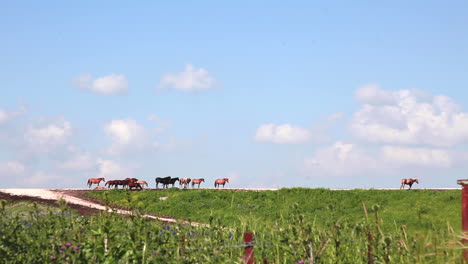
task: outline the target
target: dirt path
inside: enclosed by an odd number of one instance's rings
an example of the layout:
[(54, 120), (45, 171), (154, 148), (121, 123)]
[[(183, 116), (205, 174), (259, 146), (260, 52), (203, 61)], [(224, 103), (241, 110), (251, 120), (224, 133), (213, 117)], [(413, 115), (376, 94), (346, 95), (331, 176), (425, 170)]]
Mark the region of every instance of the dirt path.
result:
[[(55, 189), (57, 190), (49, 189), (0, 189), (0, 199), (19, 201), (33, 201), (50, 205), (56, 206), (58, 200), (63, 199), (71, 208), (76, 210), (83, 215), (95, 215), (104, 210), (114, 211), (120, 214), (131, 214), (131, 211), (114, 208), (108, 208), (99, 200), (84, 196), (84, 193), (88, 192), (88, 190), (67, 189)], [(146, 214), (141, 216), (163, 221), (164, 222), (189, 224), (195, 226), (205, 226), (204, 224), (179, 220), (173, 218), (154, 215)]]

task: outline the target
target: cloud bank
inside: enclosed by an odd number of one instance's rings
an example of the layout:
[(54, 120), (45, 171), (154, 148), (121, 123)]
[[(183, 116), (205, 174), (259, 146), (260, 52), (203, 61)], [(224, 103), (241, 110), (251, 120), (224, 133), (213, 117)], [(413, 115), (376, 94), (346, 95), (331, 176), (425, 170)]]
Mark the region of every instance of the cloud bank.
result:
[(410, 90), (389, 91), (381, 89), (376, 86), (366, 86), (356, 90), (356, 97), (362, 104), (361, 108), (354, 114), (351, 121), (350, 130), (353, 135), (364, 140), (373, 142), (414, 145), (426, 145), (442, 147), (447, 147), (466, 142), (468, 141), (468, 113), (462, 112), (461, 107), (450, 98), (442, 95), (432, 95)]

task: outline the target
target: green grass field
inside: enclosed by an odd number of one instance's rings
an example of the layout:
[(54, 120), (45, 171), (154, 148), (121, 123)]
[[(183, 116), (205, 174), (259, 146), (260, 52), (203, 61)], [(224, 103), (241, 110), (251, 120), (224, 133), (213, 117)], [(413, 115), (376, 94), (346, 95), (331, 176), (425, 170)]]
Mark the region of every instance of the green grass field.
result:
[[(442, 191), (422, 190), (337, 190), (300, 188), (282, 189), (275, 191), (247, 191), (193, 190), (172, 188), (165, 190), (150, 190), (138, 191), (112, 190), (87, 193), (91, 197), (106, 200), (110, 204), (136, 208), (141, 211), (171, 216), (177, 218), (206, 223), (214, 218), (229, 226), (237, 226), (243, 221), (253, 222), (258, 221), (271, 226), (279, 219), (293, 214), (300, 214), (310, 221), (314, 221), (317, 226), (326, 226), (331, 221), (339, 221), (354, 222), (362, 220), (365, 216), (364, 205), (370, 218), (378, 216), (381, 220), (382, 229), (388, 230), (405, 225), (412, 232), (424, 232), (429, 229), (445, 229), (448, 225), (456, 231), (461, 231), (461, 192), (457, 190)], [(168, 197), (162, 201), (160, 197)]]
[[(136, 191), (116, 190), (88, 192), (89, 196), (100, 198), (109, 204), (118, 204), (134, 211), (132, 215), (124, 216), (113, 213), (103, 212), (99, 215), (86, 217), (75, 214), (62, 202), (58, 208), (50, 208), (28, 203), (10, 203), (3, 200), (0, 204), (0, 263), (221, 263), (242, 264), (243, 247), (242, 242), (243, 232), (253, 231), (256, 263), (282, 264), (297, 263), (301, 261), (318, 263), (422, 263), (463, 263), (460, 224), (460, 191), (391, 191), (369, 190), (333, 191), (325, 189), (292, 188), (275, 191), (259, 191), (181, 190), (177, 189)], [(158, 221), (140, 217), (141, 212), (154, 212), (179, 218), (208, 223), (209, 226), (195, 227), (179, 223), (167, 225)], [(168, 197), (164, 201), (159, 197)]]

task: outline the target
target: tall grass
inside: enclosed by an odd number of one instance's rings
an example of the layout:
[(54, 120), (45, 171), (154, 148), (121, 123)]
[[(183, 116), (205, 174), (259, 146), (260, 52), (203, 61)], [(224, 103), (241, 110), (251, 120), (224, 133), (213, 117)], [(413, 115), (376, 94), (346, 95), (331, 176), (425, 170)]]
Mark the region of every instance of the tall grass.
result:
[[(274, 225), (281, 217), (289, 215), (294, 211), (292, 205), (298, 203), (298, 211), (309, 219), (315, 219), (316, 227), (325, 227), (330, 217), (330, 207), (334, 217), (343, 221), (356, 222), (361, 220), (363, 215), (363, 203), (368, 207), (379, 204), (379, 216), (384, 220), (380, 227), (386, 230), (392, 230), (397, 226), (406, 225), (411, 232), (425, 232), (430, 229), (444, 229), (448, 224), (457, 231), (461, 230), (461, 220), (460, 206), (461, 195), (459, 190), (443, 191), (414, 190), (410, 191), (380, 190), (360, 190), (338, 191), (322, 189), (292, 188), (273, 191), (229, 191), (207, 190), (187, 190), (173, 189), (153, 191), (149, 190), (134, 192), (127, 192), (123, 190), (116, 190), (93, 192), (88, 192), (90, 196), (103, 200), (107, 198), (109, 203), (126, 207), (130, 206), (128, 196), (132, 196), (133, 206), (142, 211), (172, 216), (178, 218), (207, 223), (212, 216), (223, 221), (226, 225), (233, 226), (239, 225), (242, 218), (256, 219), (268, 226)], [(160, 197), (168, 198), (160, 201)]]
[[(405, 225), (392, 224), (392, 228), (384, 230), (385, 221), (382, 217), (382, 207), (375, 205), (368, 208), (362, 202), (360, 206), (361, 216), (357, 221), (340, 217), (337, 208), (330, 205), (323, 209), (327, 220), (318, 225), (319, 221), (318, 217), (304, 214), (300, 203), (292, 203), (287, 213), (283, 213), (270, 224), (266, 225), (261, 219), (248, 216), (241, 216), (237, 226), (227, 225), (224, 219), (211, 216), (208, 220), (209, 227), (196, 227), (178, 224), (170, 225), (141, 217), (137, 209), (131, 216), (123, 216), (112, 213), (104, 213), (95, 217), (84, 217), (75, 215), (62, 202), (58, 210), (47, 210), (36, 205), (28, 214), (18, 215), (10, 214), (9, 207), (2, 201), (0, 211), (0, 249), (1, 263), (242, 263), (242, 236), (244, 231), (253, 231), (255, 239), (254, 247), (257, 263), (264, 259), (269, 263), (296, 263), (301, 260), (307, 263), (367, 263), (446, 263), (461, 263), (461, 253), (462, 247), (459, 242), (459, 233), (448, 226), (442, 229), (432, 227), (423, 234), (419, 233), (412, 234)], [(129, 194), (127, 202), (132, 204), (136, 202)]]

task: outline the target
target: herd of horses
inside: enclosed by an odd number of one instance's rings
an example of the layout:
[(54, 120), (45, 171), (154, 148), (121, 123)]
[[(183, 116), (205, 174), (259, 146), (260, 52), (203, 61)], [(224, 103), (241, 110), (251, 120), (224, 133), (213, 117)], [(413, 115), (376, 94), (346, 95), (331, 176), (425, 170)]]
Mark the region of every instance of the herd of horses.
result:
[[(119, 188), (120, 185), (122, 188), (135, 189), (143, 189), (143, 186), (149, 187), (147, 181), (141, 181), (135, 178), (127, 178), (123, 180), (110, 180), (106, 182), (104, 178), (90, 178), (87, 183), (89, 189), (93, 184), (97, 184), (97, 189), (101, 189), (100, 182), (105, 182), (105, 187), (112, 188)], [(188, 188), (190, 183), (191, 183), (193, 189), (196, 184), (200, 189), (200, 184), (206, 180), (203, 178), (198, 179), (184, 178), (172, 177), (168, 176), (169, 177), (157, 177), (155, 180), (156, 184), (156, 188), (159, 188), (159, 184), (161, 184), (163, 188), (168, 188), (170, 184), (173, 188), (176, 182), (179, 182), (180, 187)], [(224, 187), (226, 183), (230, 183), (228, 178), (224, 178), (222, 179), (216, 179), (214, 183), (215, 188), (221, 185)]]
[(89, 188), (93, 185), (91, 184), (96, 184), (99, 186), (100, 182), (104, 180), (106, 188), (107, 187), (112, 188), (112, 187), (117, 188), (122, 185), (122, 188), (137, 189), (142, 189), (144, 185), (148, 186), (148, 183), (145, 181), (141, 181), (135, 178), (127, 178), (123, 180), (111, 180), (106, 182), (105, 183), (105, 178), (92, 178), (88, 180), (88, 188)]
[[(117, 188), (120, 186), (123, 188), (136, 189), (143, 189), (142, 185), (143, 187), (145, 184), (148, 188), (148, 183), (145, 181), (141, 181), (135, 178), (127, 178), (123, 180), (111, 180), (106, 182), (104, 178), (92, 178), (88, 180), (88, 185), (89, 189), (93, 184), (99, 185), (101, 181), (105, 182), (105, 186)], [(161, 183), (164, 188), (168, 188), (171, 184), (173, 188), (175, 184), (178, 180), (180, 187), (188, 188), (191, 182), (193, 189), (196, 184), (200, 189), (200, 184), (205, 181), (204, 178), (197, 179), (185, 178), (180, 179), (177, 177), (173, 178), (169, 176), (167, 177), (157, 177), (155, 180), (157, 189)], [(419, 179), (410, 178), (408, 179), (402, 179), (400, 189), (404, 189), (407, 184), (411, 190), (413, 184), (415, 183), (419, 184)], [(216, 179), (214, 183), (214, 187), (217, 188), (221, 185), (224, 187), (226, 183), (230, 183), (228, 178), (224, 178), (222, 179)]]

